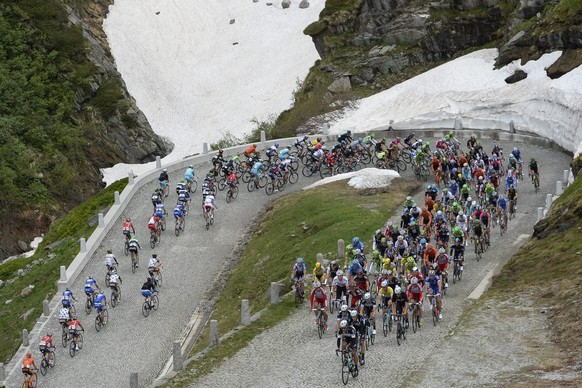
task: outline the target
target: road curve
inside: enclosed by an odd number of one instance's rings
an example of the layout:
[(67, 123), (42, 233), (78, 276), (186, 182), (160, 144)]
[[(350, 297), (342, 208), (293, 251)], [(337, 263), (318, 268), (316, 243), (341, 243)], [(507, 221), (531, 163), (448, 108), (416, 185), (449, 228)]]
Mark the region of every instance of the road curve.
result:
[[(443, 305), (444, 320), (433, 327), (429, 319), (419, 333), (412, 333), (411, 329), (403, 346), (397, 347), (394, 332), (384, 338), (379, 329), (376, 342), (366, 356), (366, 366), (362, 368), (359, 376), (349, 382), (349, 387), (369, 387), (386, 385), (388, 380), (392, 386), (418, 385), (414, 382), (429, 381), (432, 357), (447, 357), (439, 351), (446, 340), (445, 336), (454, 328), (464, 307), (468, 304), (467, 297), (520, 234), (531, 234), (532, 226), (536, 219), (538, 206), (544, 206), (546, 193), (554, 193), (555, 182), (562, 179), (563, 170), (569, 167), (570, 156), (555, 150), (519, 143), (523, 157), (527, 160), (533, 156), (541, 163), (541, 193), (535, 194), (532, 184), (527, 181), (520, 185), (518, 211), (515, 219), (510, 221), (508, 233), (500, 237), (498, 228), (492, 229), (492, 245), (480, 262), (476, 262), (474, 255), (469, 252), (462, 281), (450, 286)], [(192, 385), (198, 387), (259, 387), (263, 386), (332, 387), (341, 386), (340, 360), (334, 355), (335, 345), (334, 330), (332, 326), (322, 339), (318, 340), (313, 315), (302, 309), (275, 327), (256, 337), (248, 346), (237, 353), (209, 375)], [(444, 386), (455, 386), (495, 385), (495, 373), (479, 374), (468, 364), (464, 375), (449, 376), (450, 381), (439, 381)], [(481, 141), (489, 153), (494, 143), (490, 141)], [(500, 143), (508, 153), (514, 145)], [(471, 352), (471, 349), (454, 349), (459, 352)], [(415, 199), (424, 203), (421, 195), (417, 195)], [(402, 176), (411, 177), (411, 173), (407, 170)], [(337, 236), (345, 239), (352, 236)]]

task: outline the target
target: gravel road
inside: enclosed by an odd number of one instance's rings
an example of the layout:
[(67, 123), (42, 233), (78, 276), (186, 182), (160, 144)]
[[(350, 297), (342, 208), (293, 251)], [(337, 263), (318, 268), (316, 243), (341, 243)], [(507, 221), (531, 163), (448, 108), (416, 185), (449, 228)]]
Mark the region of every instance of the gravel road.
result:
[[(104, 240), (71, 289), (78, 299), (77, 306), (78, 316), (85, 329), (83, 349), (72, 358), (59, 342), (61, 331), (56, 314), (46, 328), (54, 333), (58, 345), (56, 353), (57, 365), (44, 376), (39, 376), (38, 387), (93, 387), (106, 385), (113, 387), (129, 386), (130, 372), (138, 372), (141, 387), (151, 383), (171, 355), (172, 342), (177, 339), (227, 259), (243, 232), (248, 222), (267, 203), (283, 194), (267, 196), (264, 190), (249, 193), (245, 185), (241, 185), (239, 197), (228, 205), (225, 200), (226, 190), (217, 194), (217, 211), (214, 225), (207, 232), (201, 208), (202, 195), (199, 189), (193, 195), (191, 212), (186, 218), (185, 231), (177, 238), (173, 232), (173, 216), (168, 223), (169, 229), (162, 233), (160, 245), (153, 250), (149, 246), (149, 232), (147, 228), (147, 220), (152, 210), (150, 197), (158, 182), (151, 182), (140, 189)], [(104, 256), (108, 248), (112, 248), (120, 264), (119, 271), (123, 281), (121, 304), (114, 308), (109, 307), (109, 323), (98, 334), (94, 327), (95, 312), (87, 316), (83, 310), (85, 296), (83, 291), (84, 281), (88, 275), (93, 275), (101, 287), (105, 277)], [(157, 253), (163, 265), (163, 284), (159, 293), (160, 308), (145, 319), (141, 311), (143, 299), (139, 291), (147, 275), (147, 263), (152, 253)], [(131, 273), (131, 260), (123, 254), (122, 224), (127, 216), (132, 217), (142, 249), (140, 253), (140, 265), (136, 273)], [(176, 200), (174, 188), (183, 171), (170, 171), (171, 191), (166, 202), (170, 215)], [(301, 177), (298, 183), (287, 187), (284, 193), (295, 191), (308, 184), (313, 183), (317, 179)], [(16, 372), (7, 383), (8, 387), (21, 386), (23, 376)], [(197, 175), (210, 169), (210, 164), (196, 166)], [(40, 354), (37, 349), (32, 356), (40, 361)], [(109, 299), (109, 289), (106, 294)]]
[[(532, 185), (527, 181), (521, 184), (517, 216), (510, 222), (509, 232), (500, 238), (498, 228), (492, 229), (492, 246), (478, 263), (472, 254), (468, 255), (462, 281), (450, 285), (443, 303), (443, 319), (435, 327), (427, 319), (420, 332), (414, 333), (410, 330), (403, 345), (398, 347), (393, 332), (384, 338), (379, 329), (376, 343), (367, 354), (366, 363), (357, 379), (350, 379), (349, 385), (357, 387), (382, 386), (388, 381), (395, 386), (418, 386), (423, 382), (432, 386), (457, 386), (494, 385), (501, 370), (482, 368), (476, 371), (471, 362), (485, 362), (491, 355), (486, 347), (478, 347), (478, 341), (467, 342), (472, 346), (464, 346), (456, 340), (457, 346), (445, 346), (450, 342), (445, 338), (456, 326), (463, 309), (470, 304), (467, 297), (489, 271), (506, 253), (507, 248), (522, 234), (529, 234), (537, 216), (537, 206), (544, 206), (546, 193), (554, 193), (556, 180), (561, 180), (563, 171), (569, 167), (570, 156), (555, 150), (521, 143), (519, 145), (526, 160), (533, 155), (541, 164), (541, 192), (535, 195)], [(256, 337), (249, 345), (223, 364), (212, 373), (192, 385), (198, 387), (304, 386), (309, 387), (335, 387), (341, 385), (340, 361), (334, 354), (335, 344), (334, 329), (330, 329), (320, 341), (317, 337), (313, 316), (305, 307), (277, 326)], [(454, 355), (456, 360), (466, 360), (467, 367), (455, 368), (455, 374), (447, 374), (446, 361), (439, 364), (439, 380), (435, 381), (430, 378), (437, 367), (435, 357), (445, 360)], [(505, 343), (504, 337), (498, 337), (498, 346), (507, 349), (504, 353), (507, 358), (517, 358), (521, 355), (519, 347), (511, 342)], [(493, 322), (488, 322), (490, 331), (487, 338), (495, 338), (491, 333), (497, 329)], [(494, 143), (487, 141), (481, 141), (485, 148), (490, 151)], [(500, 144), (508, 152), (514, 144)], [(423, 195), (417, 195), (415, 199), (419, 203)], [(402, 175), (410, 177), (411, 173), (407, 171)], [(346, 239), (352, 236), (337, 236)]]

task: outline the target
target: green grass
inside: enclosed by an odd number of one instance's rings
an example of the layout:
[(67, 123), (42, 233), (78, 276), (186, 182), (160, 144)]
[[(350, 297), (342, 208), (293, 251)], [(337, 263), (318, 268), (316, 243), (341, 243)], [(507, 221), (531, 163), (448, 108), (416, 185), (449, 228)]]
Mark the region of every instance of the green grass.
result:
[(582, 295), (582, 239), (581, 235), (582, 225), (582, 173), (552, 206), (548, 215), (540, 224), (545, 226), (545, 237), (540, 239), (532, 238), (513, 256), (493, 282), (492, 287), (484, 296), (489, 297), (506, 299), (518, 293), (531, 293), (540, 306), (552, 306), (553, 308), (549, 315), (553, 335), (558, 344), (566, 350), (579, 352), (582, 347), (582, 322), (579, 318), (582, 314), (582, 306), (580, 302)]
[[(61, 265), (68, 266), (79, 251), (79, 238), (83, 237), (88, 238), (96, 227), (88, 227), (87, 220), (98, 213), (103, 207), (112, 205), (114, 200), (113, 191), (122, 191), (127, 183), (127, 179), (116, 182), (71, 211), (58, 221), (54, 222), (37, 251), (32, 257), (13, 260), (0, 266), (0, 279), (5, 281), (14, 278), (14, 273), (19, 269), (24, 269), (26, 265), (40, 259), (45, 260), (45, 264), (33, 266), (29, 273), (10, 284), (6, 283), (0, 291), (0, 362), (7, 363), (22, 342), (21, 333), (23, 329), (31, 330), (42, 311), (42, 303), (44, 299), (50, 300), (56, 291), (56, 283), (59, 278)], [(21, 291), (30, 284), (35, 286), (31, 294), (25, 298), (20, 297)], [(44, 247), (51, 243), (65, 238), (63, 243), (49, 251), (45, 251)], [(20, 316), (31, 309), (35, 309), (24, 321)], [(55, 254), (54, 258), (48, 260), (48, 254)], [(5, 300), (12, 300), (11, 304), (5, 304)]]
[[(290, 273), (296, 257), (304, 257), (310, 274), (315, 264), (317, 253), (322, 253), (330, 260), (337, 258), (337, 242), (340, 238), (349, 243), (356, 234), (370, 247), (372, 235), (392, 214), (406, 195), (417, 190), (420, 185), (416, 182), (400, 179), (393, 181), (391, 188), (370, 190), (356, 190), (348, 187), (345, 181), (337, 182), (310, 190), (294, 193), (279, 199), (270, 206), (244, 251), (237, 265), (230, 275), (215, 305), (211, 318), (218, 320), (221, 335), (237, 327), (240, 322), (240, 305), (242, 299), (249, 299), (252, 314), (270, 305), (269, 290), (271, 282), (283, 280), (284, 292), (290, 291)], [(209, 372), (207, 365), (217, 366), (219, 362), (244, 346), (259, 330), (251, 329), (251, 331), (240, 331), (227, 341), (227, 349), (215, 349), (192, 364), (178, 379), (183, 384)], [(271, 306), (267, 311), (268, 316), (281, 314), (281, 319), (289, 315), (288, 302), (276, 307)], [(196, 354), (208, 345), (208, 328), (205, 328), (191, 354)]]

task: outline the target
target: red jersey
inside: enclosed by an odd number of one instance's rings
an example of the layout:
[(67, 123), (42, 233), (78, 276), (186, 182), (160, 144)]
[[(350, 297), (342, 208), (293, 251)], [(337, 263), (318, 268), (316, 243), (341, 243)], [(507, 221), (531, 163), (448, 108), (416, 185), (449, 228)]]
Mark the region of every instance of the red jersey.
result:
[(322, 286), (315, 288), (314, 288), (311, 293), (310, 298), (310, 304), (313, 309), (313, 307), (315, 302), (319, 303), (323, 305), (323, 307), (327, 307), (327, 295), (324, 288)]

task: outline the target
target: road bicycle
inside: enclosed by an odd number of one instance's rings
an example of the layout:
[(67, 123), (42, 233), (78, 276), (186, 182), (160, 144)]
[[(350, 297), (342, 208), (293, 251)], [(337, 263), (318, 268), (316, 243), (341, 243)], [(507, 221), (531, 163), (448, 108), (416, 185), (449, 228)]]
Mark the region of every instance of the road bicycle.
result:
[(399, 314), (395, 315), (397, 324), (396, 331), (396, 340), (399, 347), (403, 341), (406, 340), (406, 322), (405, 318), (403, 314)]
[(383, 333), (384, 337), (387, 337), (388, 332), (392, 332), (392, 324), (393, 326), (391, 311), (387, 303), (384, 308), (384, 312), (382, 316), (383, 322), (382, 320), (383, 326)]
[(484, 253), (484, 242), (482, 237), (476, 236), (475, 235), (474, 242), (474, 249), (476, 256), (476, 260), (478, 261), (482, 258), (482, 253)]
[(534, 173), (533, 175), (532, 173), (532, 184), (534, 185), (535, 193), (537, 194), (539, 191), (540, 183), (539, 179), (539, 175), (538, 173)]
[(268, 181), (267, 177), (265, 176), (264, 172), (260, 171), (258, 177), (251, 177), (247, 185), (247, 188), (249, 192), (253, 192), (255, 190), (261, 189), (265, 187), (267, 185)]
[(421, 325), (420, 322), (420, 316), (421, 308), (422, 304), (419, 302), (412, 302), (412, 324), (413, 332), (416, 333), (418, 329), (419, 330)]
[(43, 355), (40, 366), (40, 371), (43, 376), (46, 375), (47, 372), (49, 368), (54, 368), (55, 362), (55, 354), (54, 350), (51, 350), (47, 349), (43, 352)]
[(431, 308), (432, 317), (433, 325), (436, 326), (436, 324), (439, 320), (440, 310), (437, 306), (437, 296), (440, 294), (428, 294), (427, 297), (429, 300)]
[(208, 231), (210, 227), (214, 222), (214, 212), (213, 212), (211, 207), (205, 206), (204, 210), (205, 226)]
[(316, 321), (317, 331), (319, 339), (321, 339), (326, 330), (326, 321), (323, 313), (324, 309), (321, 307), (319, 307), (315, 309), (312, 309), (312, 311), (318, 311), (317, 319)]
[(69, 346), (69, 353), (71, 357), (74, 357), (76, 353), (77, 352), (81, 350), (83, 346), (83, 337), (82, 333), (76, 333), (72, 335), (72, 340)]
[(87, 299), (85, 305), (85, 311), (88, 316), (91, 312), (93, 308), (93, 295), (87, 295)]
[(375, 336), (376, 338), (375, 330), (376, 332), (375, 325), (375, 319), (370, 317), (365, 317), (364, 321), (367, 326), (366, 337), (366, 347), (368, 350), (371, 344), (372, 346), (375, 342)]
[(161, 180), (163, 181), (159, 181), (159, 182), (163, 197), (167, 198), (169, 194), (169, 184), (167, 180)]
[(306, 280), (302, 278), (302, 279), (297, 280), (295, 290), (295, 306), (298, 306), (304, 303), (304, 294), (303, 285), (305, 281)]
[(150, 230), (150, 246), (153, 250), (155, 247), (157, 242), (158, 245), (160, 241), (160, 236), (159, 232), (157, 233), (152, 230)]
[[(355, 364), (352, 353), (353, 351), (352, 347), (348, 347), (345, 349), (341, 350), (341, 367), (342, 381), (345, 386), (348, 383), (350, 375), (354, 378), (358, 376), (358, 371)], [(340, 353), (340, 349), (336, 350), (336, 354)]]
[(514, 218), (515, 216), (516, 203), (516, 199), (514, 199), (509, 201), (509, 218), (510, 220)]
[(129, 242), (131, 237), (130, 236), (130, 232), (128, 231), (124, 231), (125, 238), (124, 247), (124, 252), (125, 256), (128, 256), (129, 254)]
[(132, 273), (134, 273), (138, 266), (139, 258), (137, 250), (133, 251), (131, 251), (132, 271)]
[(151, 310), (157, 311), (159, 306), (159, 301), (158, 296), (156, 292), (154, 292), (148, 299), (147, 296), (142, 306), (142, 313), (144, 317), (148, 317), (150, 313)]
[(102, 327), (106, 325), (108, 321), (108, 311), (105, 307), (102, 312), (97, 311), (96, 317), (95, 320), (95, 328), (98, 333), (102, 328)]
[(189, 193), (193, 193), (196, 192), (198, 185), (198, 179), (196, 175), (194, 175), (192, 181), (188, 181), (187, 186)]
[(107, 266), (107, 271), (105, 277), (105, 285), (108, 285), (110, 281), (110, 277), (113, 271), (117, 271), (117, 266), (116, 264), (112, 264), (112, 266)]
[(453, 280), (453, 284), (455, 284), (457, 280), (460, 281), (462, 277), (463, 267), (464, 266), (460, 264), (463, 262), (463, 258), (459, 257), (458, 259), (454, 259), (454, 265)]
[(502, 214), (500, 218), (500, 236), (502, 237), (505, 232), (506, 226), (506, 220), (507, 214)]
[[(347, 299), (346, 295), (342, 295), (339, 299), (337, 298), (330, 303), (329, 306), (330, 313), (334, 314), (333, 313), (335, 308), (336, 311), (340, 311), (342, 305), (347, 305)], [(329, 287), (333, 288), (333, 284)]]
[(157, 226), (158, 232), (161, 236), (161, 232), (166, 230), (166, 219), (165, 215), (162, 217), (158, 219)]
[(113, 307), (114, 309), (120, 300), (121, 294), (121, 290), (119, 287), (119, 291), (118, 291), (113, 288), (112, 289), (111, 297), (111, 301), (112, 309)]
[(226, 202), (229, 203), (234, 199), (236, 199), (238, 195), (239, 192), (238, 185), (229, 185), (229, 189), (227, 190), (226, 197)]
[(180, 232), (183, 231), (184, 231), (185, 225), (185, 219), (183, 216), (181, 217), (176, 218), (175, 227), (175, 235), (178, 236), (179, 236)]

